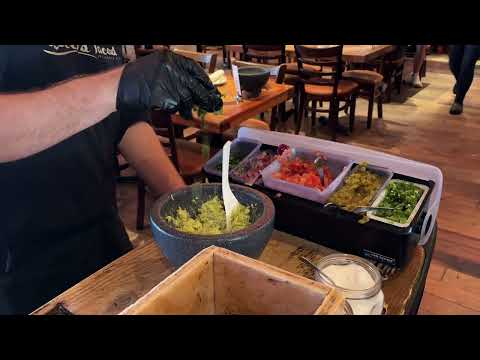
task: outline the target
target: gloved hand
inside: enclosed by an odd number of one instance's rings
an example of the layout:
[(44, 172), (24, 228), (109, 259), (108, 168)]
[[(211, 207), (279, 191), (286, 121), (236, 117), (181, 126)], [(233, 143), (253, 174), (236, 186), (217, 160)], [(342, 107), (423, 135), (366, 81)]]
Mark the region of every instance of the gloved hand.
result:
[(181, 116), (186, 119), (192, 119), (192, 109), (194, 105), (208, 112), (219, 111), (223, 105), (221, 95), (199, 64), (192, 60), (176, 54), (168, 50), (160, 50), (127, 64), (124, 69), (120, 81), (117, 96), (117, 110), (136, 111), (144, 111), (155, 108), (172, 113), (179, 111)]

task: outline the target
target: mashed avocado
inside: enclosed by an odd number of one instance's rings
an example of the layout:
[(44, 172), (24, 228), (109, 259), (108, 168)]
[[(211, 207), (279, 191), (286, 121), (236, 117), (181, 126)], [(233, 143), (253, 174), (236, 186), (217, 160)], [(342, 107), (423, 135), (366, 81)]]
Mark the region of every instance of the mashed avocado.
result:
[(356, 172), (347, 177), (342, 187), (334, 193), (329, 200), (331, 202), (339, 206), (348, 211), (351, 211), (358, 207), (369, 206), (378, 190), (382, 187), (384, 179), (383, 179), (378, 175), (367, 170), (367, 164), (362, 162)]
[[(193, 218), (184, 208), (178, 208), (177, 213), (175, 217), (169, 216), (166, 217), (167, 222), (173, 225), (178, 231), (200, 235), (216, 235), (226, 233), (226, 217), (223, 202), (216, 196), (202, 204), (197, 215)], [(243, 205), (241, 205), (232, 215), (232, 232), (240, 230), (250, 225), (250, 208)]]

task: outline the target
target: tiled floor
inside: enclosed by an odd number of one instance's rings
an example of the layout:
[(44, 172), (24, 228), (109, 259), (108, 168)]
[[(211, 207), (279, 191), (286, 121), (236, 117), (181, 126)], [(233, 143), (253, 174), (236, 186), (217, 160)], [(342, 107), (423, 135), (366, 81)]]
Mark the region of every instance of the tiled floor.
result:
[[(464, 114), (454, 117), (447, 113), (452, 99), (453, 78), (447, 71), (427, 73), (424, 89), (404, 89), (401, 96), (395, 95), (392, 103), (384, 105), (384, 117), (387, 128), (385, 135), (366, 130), (366, 101), (358, 100), (356, 130), (352, 136), (340, 137), (340, 141), (391, 153), (438, 166), (444, 173), (444, 189), (438, 222), (439, 226), (438, 240), (429, 274), (424, 297), (419, 314), (480, 314), (480, 81), (476, 79), (466, 99)], [(135, 185), (121, 185), (119, 191), (120, 207), (122, 215), (128, 228), (134, 230), (136, 205)], [(314, 129), (314, 137), (328, 138), (324, 127), (320, 126)], [(148, 228), (133, 242), (140, 244), (149, 234)], [(434, 69), (443, 65), (434, 63), (429, 69)], [(285, 131), (293, 125), (289, 124)]]

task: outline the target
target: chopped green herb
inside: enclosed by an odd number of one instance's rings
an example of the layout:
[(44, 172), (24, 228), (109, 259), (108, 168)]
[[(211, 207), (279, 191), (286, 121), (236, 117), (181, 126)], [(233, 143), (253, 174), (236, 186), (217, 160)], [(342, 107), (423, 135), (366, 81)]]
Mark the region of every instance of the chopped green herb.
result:
[(376, 211), (374, 215), (402, 224), (406, 223), (423, 194), (423, 190), (412, 183), (403, 181), (393, 181), (388, 184), (386, 191), (386, 195), (379, 205), (381, 207), (393, 208), (396, 209), (392, 211), (380, 210)]

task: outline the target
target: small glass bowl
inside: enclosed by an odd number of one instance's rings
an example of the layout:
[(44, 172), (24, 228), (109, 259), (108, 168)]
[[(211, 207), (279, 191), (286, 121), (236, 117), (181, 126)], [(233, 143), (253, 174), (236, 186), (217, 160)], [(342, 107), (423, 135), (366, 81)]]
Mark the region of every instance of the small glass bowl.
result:
[(354, 315), (353, 310), (351, 306), (345, 298), (344, 309), (344, 315)]
[[(356, 300), (367, 299), (377, 295), (382, 290), (382, 277), (378, 269), (370, 262), (362, 258), (353, 255), (345, 254), (332, 254), (321, 259), (316, 265), (321, 270), (331, 265), (342, 265), (355, 264), (360, 266), (366, 270), (370, 275), (375, 283), (372, 287), (365, 289), (350, 289), (337, 286), (335, 287), (342, 292), (347, 299)], [(321, 279), (315, 271), (315, 280), (329, 285)]]

